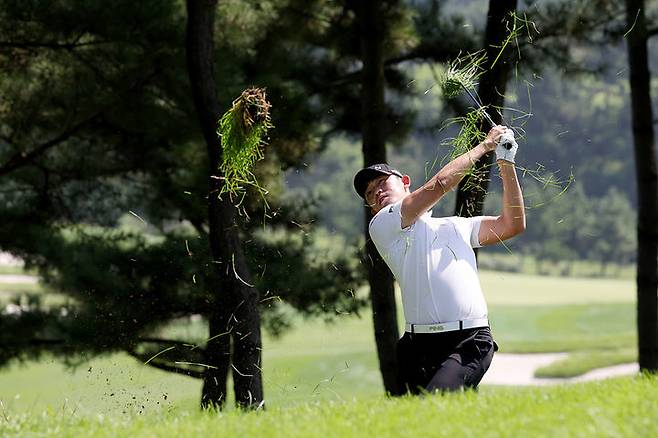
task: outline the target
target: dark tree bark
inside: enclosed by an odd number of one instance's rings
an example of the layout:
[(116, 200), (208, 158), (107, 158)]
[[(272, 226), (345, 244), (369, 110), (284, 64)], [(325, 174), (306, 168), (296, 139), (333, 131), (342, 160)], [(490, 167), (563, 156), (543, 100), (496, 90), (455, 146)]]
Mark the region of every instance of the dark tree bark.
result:
[[(361, 81), (362, 105), (361, 109), (362, 135), (362, 149), (365, 166), (386, 161), (386, 123), (384, 61), (384, 43), (386, 36), (386, 22), (383, 11), (383, 2), (379, 0), (356, 1), (356, 15), (358, 23), (363, 67)], [(385, 390), (392, 394), (398, 394), (397, 377), (396, 344), (399, 337), (393, 275), (381, 258), (369, 236), (368, 225), (372, 216), (370, 209), (365, 207), (365, 215), (366, 263), (372, 303), (374, 330), (380, 367)]]
[(639, 359), (640, 369), (654, 372), (658, 371), (658, 183), (656, 161), (656, 149), (653, 122), (648, 54), (647, 48), (649, 35), (646, 24), (644, 0), (626, 0), (626, 12), (627, 28), (631, 29), (626, 37), (630, 75), (632, 130), (633, 134), (638, 201), (637, 240), (638, 247), (637, 260), (637, 316)]
[[(511, 70), (511, 48), (506, 48), (492, 68), (492, 66), (500, 51), (500, 46), (507, 36), (507, 24), (510, 19), (510, 13), (515, 11), (517, 6), (517, 0), (490, 0), (485, 33), (484, 47), (487, 58), (484, 65), (485, 71), (482, 75), (478, 87), (478, 93), (483, 104), (492, 108), (503, 108), (507, 81)], [(466, 177), (459, 183), (455, 209), (455, 215), (469, 217), (482, 215), (485, 198), (488, 188), (494, 152), (491, 152), (483, 156), (475, 163), (472, 174)], [(502, 114), (498, 111), (489, 110), (488, 112), (495, 123), (500, 124), (502, 120)], [(481, 127), (481, 131), (487, 132), (491, 127), (485, 120)]]
[(260, 320), (258, 309), (258, 291), (249, 285), (250, 275), (241, 246), (236, 210), (226, 195), (222, 200), (218, 196), (222, 182), (218, 169), (221, 158), (220, 144), (216, 132), (216, 125), (221, 113), (214, 77), (213, 60), (214, 55), (213, 30), (217, 0), (187, 0), (186, 54), (188, 70), (195, 106), (207, 147), (210, 167), (208, 204), (209, 220), (209, 239), (218, 282), (217, 288), (210, 298), (208, 314), (210, 333), (206, 357), (209, 368), (205, 371), (201, 403), (203, 407), (222, 407), (226, 399), (226, 377), (232, 360), (234, 386), (236, 402), (239, 406), (247, 408), (260, 406), (263, 400), (261, 369), (261, 343)]

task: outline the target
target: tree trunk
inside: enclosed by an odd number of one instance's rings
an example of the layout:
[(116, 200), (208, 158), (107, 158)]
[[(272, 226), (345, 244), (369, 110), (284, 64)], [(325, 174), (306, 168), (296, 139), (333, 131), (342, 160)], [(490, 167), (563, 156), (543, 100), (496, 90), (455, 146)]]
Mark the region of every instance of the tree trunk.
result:
[(658, 208), (658, 193), (656, 159), (656, 150), (653, 123), (648, 55), (648, 35), (645, 18), (644, 0), (626, 0), (627, 29), (632, 29), (626, 36), (630, 74), (632, 128), (633, 133), (638, 202), (637, 242), (638, 246), (637, 265), (637, 314), (639, 361), (640, 369), (654, 372), (658, 371)]
[[(221, 312), (221, 304), (217, 302), (216, 308), (219, 307), (219, 311), (216, 310), (214, 314), (209, 312), (208, 318), (209, 322), (209, 338), (216, 337), (208, 342), (205, 351), (204, 364), (211, 365), (213, 368), (207, 368), (204, 373), (203, 378), (201, 401), (201, 408), (212, 408), (221, 409), (225, 404), (227, 396), (227, 383), (228, 373), (231, 361), (230, 352), (230, 335), (220, 335), (228, 324), (228, 318), (225, 312)], [(210, 300), (214, 303), (217, 300)]]
[[(363, 66), (361, 82), (362, 104), (361, 112), (362, 134), (363, 139), (362, 148), (365, 166), (386, 161), (386, 129), (384, 61), (385, 23), (382, 0), (365, 0), (356, 2), (356, 14), (358, 22)], [(380, 367), (385, 390), (392, 394), (398, 394), (397, 375), (396, 343), (399, 337), (393, 275), (381, 258), (369, 236), (368, 225), (372, 217), (370, 209), (365, 207), (365, 216), (366, 264), (370, 289), (373, 314), (374, 331)]]
[[(499, 53), (501, 44), (507, 36), (507, 24), (510, 19), (510, 13), (516, 10), (517, 0), (490, 0), (486, 26), (484, 45), (486, 56), (485, 71), (480, 78), (478, 93), (483, 104), (491, 108), (488, 112), (495, 123), (500, 124), (502, 120), (502, 114), (493, 108), (503, 107), (506, 86), (511, 68), (511, 47), (507, 48), (497, 61), (495, 65), (491, 67)], [(482, 215), (485, 198), (488, 188), (494, 152), (491, 152), (483, 156), (475, 163), (472, 174), (467, 176), (459, 183), (455, 209), (455, 215), (469, 217)], [(485, 133), (492, 127), (485, 120), (480, 129)]]
[[(210, 306), (208, 314), (210, 332), (206, 358), (210, 367), (204, 376), (202, 406), (222, 407), (226, 399), (226, 379), (229, 366), (232, 357), (235, 396), (238, 406), (247, 408), (261, 406), (263, 399), (261, 371), (261, 343), (260, 320), (258, 309), (258, 291), (249, 285), (250, 275), (241, 246), (236, 210), (226, 195), (222, 200), (217, 197), (222, 185), (218, 169), (221, 158), (220, 142), (216, 134), (216, 126), (221, 113), (214, 77), (213, 61), (214, 53), (213, 28), (217, 0), (187, 0), (188, 19), (186, 33), (187, 65), (195, 106), (207, 147), (210, 167), (208, 204), (209, 218), (209, 241), (219, 285), (210, 298)], [(229, 337), (232, 343), (233, 351), (231, 356)]]

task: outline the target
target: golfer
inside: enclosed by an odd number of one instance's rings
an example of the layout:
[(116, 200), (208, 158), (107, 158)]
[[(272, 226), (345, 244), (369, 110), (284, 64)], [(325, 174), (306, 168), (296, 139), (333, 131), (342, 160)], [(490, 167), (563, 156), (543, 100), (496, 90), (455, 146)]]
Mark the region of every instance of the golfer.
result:
[[(490, 365), (496, 347), (489, 326), (487, 305), (481, 290), (473, 248), (494, 244), (519, 234), (525, 230), (525, 216), (523, 200), (514, 165), (517, 147), (512, 130), (500, 125), (491, 129), (483, 142), (450, 162), (418, 189), (410, 192), (410, 178), (386, 164), (373, 165), (360, 170), (353, 179), (356, 192), (364, 199), (374, 215), (369, 225), (369, 233), (378, 251), (393, 273), (401, 288), (406, 328), (397, 345), (400, 390), (412, 393), (461, 390), (465, 388), (476, 388)], [(503, 185), (503, 206), (500, 216), (482, 216), (470, 218), (454, 217), (434, 218), (429, 211), (448, 191), (455, 187), (476, 160), (494, 149)]]

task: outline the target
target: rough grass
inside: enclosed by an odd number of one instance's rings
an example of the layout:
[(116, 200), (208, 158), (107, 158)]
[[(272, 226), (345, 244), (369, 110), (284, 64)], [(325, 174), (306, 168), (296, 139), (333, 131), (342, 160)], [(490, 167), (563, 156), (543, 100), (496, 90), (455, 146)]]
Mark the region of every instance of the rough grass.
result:
[(67, 408), (28, 415), (5, 412), (0, 420), (0, 435), (5, 436), (111, 437), (120, 436), (209, 436), (328, 437), (366, 437), (473, 436), (504, 437), (512, 436), (617, 437), (658, 436), (658, 399), (655, 395), (657, 378), (645, 376), (565, 386), (533, 388), (498, 388), (486, 391), (396, 399), (380, 397), (367, 397), (338, 402), (313, 402), (289, 408), (271, 408), (258, 412), (229, 411), (224, 413), (169, 410), (164, 409), (144, 415), (135, 413), (111, 417), (100, 414), (94, 417), (80, 417)]

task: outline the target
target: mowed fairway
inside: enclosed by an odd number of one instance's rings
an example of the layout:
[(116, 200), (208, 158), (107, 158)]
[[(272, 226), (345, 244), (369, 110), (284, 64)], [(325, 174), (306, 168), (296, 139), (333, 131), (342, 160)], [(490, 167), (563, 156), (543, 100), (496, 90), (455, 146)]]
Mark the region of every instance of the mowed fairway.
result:
[[(502, 352), (559, 351), (607, 351), (611, 349), (633, 349), (635, 345), (634, 286), (632, 280), (613, 280), (543, 277), (484, 271), (480, 277), (489, 303), (493, 330)], [(84, 362), (72, 371), (55, 361), (29, 362), (22, 367), (16, 364), (0, 373), (0, 395), (5, 411), (13, 414), (41, 412), (45, 409), (85, 415), (195, 411), (199, 400), (200, 384), (197, 380), (160, 371), (144, 365), (125, 355), (114, 354)], [(278, 339), (265, 338), (263, 363), (266, 401), (270, 407), (290, 406), (317, 400), (348, 400), (381, 394), (382, 388), (376, 357), (370, 312), (364, 312), (361, 318), (348, 317), (330, 326), (318, 320), (297, 320), (295, 328)], [(193, 333), (205, 333), (205, 327), (200, 323), (188, 325)]]
[(635, 286), (632, 280), (532, 276), (527, 275), (485, 271), (481, 273), (481, 281), (489, 306), (492, 328), (503, 352), (546, 352), (617, 348), (634, 348), (636, 336), (635, 315)]

